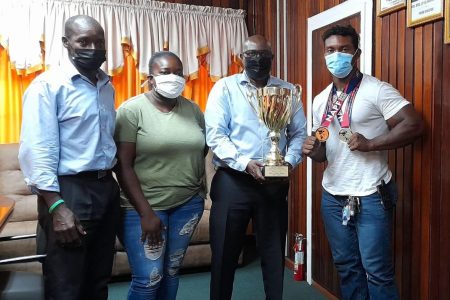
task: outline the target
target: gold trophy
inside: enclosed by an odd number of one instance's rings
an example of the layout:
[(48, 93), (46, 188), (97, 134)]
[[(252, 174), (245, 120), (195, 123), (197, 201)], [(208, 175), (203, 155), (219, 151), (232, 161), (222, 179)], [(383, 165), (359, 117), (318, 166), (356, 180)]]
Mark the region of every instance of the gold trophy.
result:
[[(264, 159), (263, 175), (266, 177), (274, 177), (279, 178), (288, 177), (289, 173), (289, 169), (287, 164), (282, 156), (278, 146), (280, 138), (280, 131), (288, 125), (292, 116), (296, 113), (300, 106), (302, 89), (300, 85), (295, 85), (295, 90), (281, 87), (271, 87), (257, 88), (256, 91), (248, 92), (248, 101), (255, 111), (259, 118), (269, 130), (269, 136), (271, 140), (271, 146), (268, 154)], [(252, 101), (254, 99), (257, 101)]]

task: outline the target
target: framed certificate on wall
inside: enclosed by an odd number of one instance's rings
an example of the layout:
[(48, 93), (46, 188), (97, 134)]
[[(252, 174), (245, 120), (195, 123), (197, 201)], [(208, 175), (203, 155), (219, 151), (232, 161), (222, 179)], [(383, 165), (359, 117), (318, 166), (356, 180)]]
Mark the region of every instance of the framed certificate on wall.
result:
[(406, 0), (377, 0), (377, 16), (382, 16), (398, 10), (402, 8), (406, 7)]
[(439, 19), (443, 17), (443, 0), (408, 0), (407, 7), (407, 16), (408, 14), (407, 23), (408, 27), (411, 27), (428, 22)]

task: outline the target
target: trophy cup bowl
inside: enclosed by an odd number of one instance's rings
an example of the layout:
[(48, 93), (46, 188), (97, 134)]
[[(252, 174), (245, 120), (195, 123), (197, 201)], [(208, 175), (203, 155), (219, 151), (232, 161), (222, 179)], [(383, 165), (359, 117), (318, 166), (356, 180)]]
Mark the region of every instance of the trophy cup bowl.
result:
[(289, 169), (287, 164), (284, 159), (278, 146), (281, 134), (280, 131), (287, 126), (290, 122), (291, 117), (295, 114), (300, 106), (302, 89), (300, 85), (295, 85), (295, 90), (281, 87), (269, 87), (259, 88), (249, 96), (256, 98), (257, 107), (254, 102), (249, 101), (256, 112), (259, 118), (269, 130), (269, 137), (271, 141), (271, 146), (269, 152), (264, 159), (263, 176), (271, 178), (286, 178), (289, 174)]

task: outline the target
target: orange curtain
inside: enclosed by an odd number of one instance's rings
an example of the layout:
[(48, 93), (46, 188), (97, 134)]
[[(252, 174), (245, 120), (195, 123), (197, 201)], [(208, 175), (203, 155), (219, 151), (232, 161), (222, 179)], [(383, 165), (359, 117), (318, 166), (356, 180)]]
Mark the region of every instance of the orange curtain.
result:
[(116, 75), (112, 77), (111, 81), (115, 89), (116, 96), (115, 103), (116, 108), (120, 106), (123, 102), (132, 97), (142, 92), (143, 90), (141, 87), (143, 81), (136, 66), (135, 61), (131, 55), (129, 46), (124, 44), (123, 47), (124, 61), (124, 65), (122, 71)]
[(18, 75), (15, 69), (12, 69), (7, 50), (0, 46), (0, 143), (15, 143), (19, 141), (19, 137), (22, 113), (22, 95), (31, 82), (40, 72), (33, 73), (28, 75)]
[[(21, 119), (22, 117), (21, 113), (22, 95), (31, 82), (40, 72), (38, 72), (28, 75), (17, 75), (16, 70), (12, 70), (7, 51), (0, 46), (0, 144), (7, 143), (17, 143), (19, 140)], [(116, 92), (116, 107), (120, 106), (123, 102), (132, 97), (148, 90), (147, 85), (140, 87), (145, 80), (136, 68), (136, 64), (129, 50), (128, 46), (124, 45), (124, 50), (125, 63), (122, 71), (111, 78)], [(201, 65), (199, 69), (198, 76), (194, 79), (187, 81), (185, 90), (183, 96), (197, 103), (203, 111), (205, 110), (208, 94), (214, 84), (209, 75), (208, 70), (203, 58), (198, 59)], [(240, 64), (236, 61), (229, 67), (229, 74), (234, 74), (240, 71)]]

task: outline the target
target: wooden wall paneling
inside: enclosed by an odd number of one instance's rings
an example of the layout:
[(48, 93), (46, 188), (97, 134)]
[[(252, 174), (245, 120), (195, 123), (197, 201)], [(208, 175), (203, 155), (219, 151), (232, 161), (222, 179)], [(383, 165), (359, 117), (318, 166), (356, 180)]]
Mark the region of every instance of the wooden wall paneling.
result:
[[(300, 69), (305, 68), (305, 64), (298, 63), (298, 58), (302, 56), (306, 48), (300, 41), (299, 36), (292, 34), (292, 28), (297, 32), (304, 32), (306, 19), (301, 15), (305, 12), (302, 8), (303, 4), (296, 1), (286, 1), (287, 33), (287, 72), (287, 80), (293, 83), (300, 84), (303, 89), (303, 94), (302, 99), (304, 108), (306, 101), (306, 86), (302, 77)], [(301, 233), (306, 237), (306, 207), (306, 195), (304, 187), (306, 186), (306, 179), (303, 175), (306, 171), (306, 159), (297, 168), (291, 182), (291, 191), (289, 199), (290, 207), (289, 228), (288, 226), (289, 248), (288, 257), (292, 259), (294, 255), (292, 251), (295, 233)]]
[(277, 64), (279, 44), (277, 42), (278, 29), (277, 24), (277, 18), (278, 14), (277, 7), (277, 0), (267, 0), (266, 3), (264, 16), (265, 16), (264, 20), (265, 24), (265, 37), (270, 41), (274, 55), (272, 66), (272, 72), (276, 77), (277, 68)]
[(164, 0), (163, 2), (177, 3), (182, 4), (194, 5), (205, 6), (210, 6), (228, 8), (238, 9), (242, 9), (247, 10), (248, 2), (254, 0)]
[[(418, 270), (423, 271), (421, 267), (423, 263), (423, 254), (425, 251), (426, 244), (428, 241), (424, 240), (422, 221), (424, 221), (424, 215), (422, 214), (421, 187), (421, 178), (422, 166), (421, 157), (418, 147), (414, 147), (413, 158), (414, 162), (413, 169), (413, 220), (417, 221), (413, 223), (413, 232), (414, 236), (412, 241), (413, 257), (413, 261), (417, 263), (413, 267), (418, 268)], [(413, 84), (413, 89), (414, 105), (417, 111), (422, 114), (422, 95), (423, 73), (423, 27), (418, 27), (414, 29), (415, 38), (414, 36), (414, 64), (413, 69), (414, 73)], [(415, 288), (417, 292), (413, 292), (413, 296), (418, 295), (422, 296), (422, 286), (424, 277), (420, 271), (418, 275), (413, 277), (413, 291)]]
[(422, 217), (421, 227), (422, 231), (422, 240), (425, 241), (422, 245), (422, 258), (420, 266), (421, 270), (421, 299), (430, 299), (430, 291), (429, 281), (432, 275), (430, 271), (430, 257), (432, 253), (431, 242), (431, 232), (433, 229), (431, 226), (431, 206), (435, 200), (430, 198), (431, 176), (431, 160), (429, 155), (424, 154), (431, 153), (432, 121), (431, 105), (433, 101), (432, 96), (432, 92), (433, 82), (432, 78), (433, 42), (428, 42), (433, 40), (433, 23), (429, 23), (423, 26), (423, 58), (422, 62), (423, 66), (422, 101), (422, 115), (426, 125), (426, 129), (425, 134), (421, 141), (421, 147), (419, 150), (421, 157), (422, 169), (420, 174), (421, 188), (421, 198), (420, 200), (422, 205), (421, 209)]
[[(411, 271), (417, 273), (418, 267), (416, 266), (420, 265), (421, 257), (421, 247), (424, 242), (421, 235), (421, 228), (420, 224), (421, 220), (420, 207), (420, 180), (415, 179), (417, 174), (420, 174), (420, 161), (413, 164), (411, 170), (413, 175), (411, 180), (412, 200), (412, 221), (416, 221), (411, 223), (412, 231), (411, 247), (412, 253), (412, 262), (416, 262), (412, 267)], [(421, 91), (418, 91), (418, 87), (420, 87), (422, 83), (421, 77), (422, 67), (422, 32), (420, 27), (416, 29), (412, 29), (413, 33), (413, 41), (412, 45), (414, 50), (412, 64), (409, 70), (413, 75), (411, 79), (412, 93), (412, 98), (415, 108), (420, 112), (419, 108), (420, 104)], [(411, 296), (420, 295), (420, 272), (416, 276), (411, 276)], [(415, 161), (417, 156), (417, 151), (414, 146), (412, 153), (412, 160)]]
[[(291, 239), (295, 239), (295, 233), (303, 233), (298, 231), (297, 231), (299, 219), (302, 217), (300, 213), (299, 215), (300, 210), (298, 206), (298, 201), (291, 201), (299, 194), (299, 190), (302, 186), (299, 180), (298, 175), (298, 170), (299, 166), (291, 178), (290, 185), (288, 200), (288, 210), (289, 214), (288, 225), (287, 237), (288, 241), (287, 254), (289, 265), (294, 260), (290, 259), (294, 257), (293, 250)], [(290, 40), (289, 36), (286, 42), (288, 51), (287, 56), (283, 58), (287, 61), (288, 67), (288, 72), (290, 68), (296, 68), (296, 66), (292, 64), (293, 60), (292, 53), (298, 49), (291, 49), (292, 45), (295, 45), (295, 41)], [(295, 9), (288, 0), (286, 3), (286, 8), (283, 8), (283, 17), (286, 10), (286, 22), (287, 26), (292, 27), (297, 27), (297, 20), (291, 18), (289, 11)], [(284, 59), (283, 61), (283, 70), (284, 68)], [(288, 74), (283, 74), (284, 76), (288, 76)], [(289, 34), (289, 30), (287, 30), (287, 34)], [(283, 44), (283, 49), (285, 47)], [(304, 236), (306, 234), (303, 232)]]
[[(413, 268), (412, 263), (414, 260), (412, 245), (413, 238), (418, 238), (413, 235), (414, 229), (412, 228), (413, 216), (413, 202), (414, 204), (413, 193), (411, 187), (413, 183), (412, 175), (413, 171), (412, 163), (413, 147), (410, 145), (404, 148), (404, 165), (403, 190), (402, 189), (403, 198), (398, 198), (402, 206), (402, 211), (397, 210), (397, 214), (401, 214), (403, 218), (403, 223), (399, 224), (399, 226), (403, 236), (403, 243), (400, 248), (395, 249), (396, 253), (396, 256), (402, 256), (402, 261), (403, 261), (400, 272), (402, 273), (402, 282), (398, 283), (400, 287), (401, 295), (403, 299), (412, 299), (412, 280)], [(405, 81), (404, 91), (403, 96), (414, 104), (413, 93), (413, 71), (412, 67), (414, 63), (414, 31), (409, 28), (405, 29), (404, 51), (405, 71), (404, 70)]]
[[(442, 59), (443, 35), (443, 25), (441, 21), (434, 25), (434, 29), (432, 39), (434, 41), (433, 46), (432, 61), (433, 75), (432, 73), (433, 87), (432, 85), (433, 93), (432, 102), (430, 106), (432, 110), (432, 114), (431, 131), (439, 134), (432, 134), (431, 141), (431, 157), (433, 158), (431, 167), (432, 171), (430, 178), (431, 184), (430, 199), (435, 203), (431, 207), (431, 222), (430, 241), (431, 245), (440, 245), (440, 237), (445, 230), (440, 226), (441, 200), (441, 164), (442, 162), (440, 154), (442, 143), (441, 135), (442, 109), (442, 81), (438, 79), (443, 77)], [(445, 275), (445, 268), (441, 268), (441, 262), (445, 267), (445, 262), (448, 262), (448, 259), (442, 261), (440, 258), (444, 253), (441, 252), (439, 247), (433, 247), (430, 257), (430, 267), (432, 274), (434, 270), (438, 270), (438, 276), (439, 280), (430, 281), (430, 299), (437, 299), (449, 299), (449, 293), (446, 298), (440, 290), (440, 283), (441, 275)], [(446, 291), (449, 290), (449, 281), (447, 281)]]
[(247, 3), (247, 27), (249, 35), (251, 35), (255, 34), (256, 30), (256, 18), (255, 9), (256, 11), (255, 4), (255, 0), (248, 0)]
[(266, 26), (265, 17), (265, 7), (268, 1), (248, 0), (248, 25), (249, 35), (260, 34), (265, 36), (265, 24)]
[[(306, 231), (301, 231), (299, 225), (302, 221), (303, 216), (301, 214), (300, 202), (295, 200), (301, 192), (302, 186), (300, 172), (303, 162), (297, 168), (291, 178), (289, 195), (288, 199), (289, 213), (287, 238), (288, 238), (287, 256), (289, 264), (292, 264), (294, 255), (293, 250), (293, 244), (292, 242), (295, 238), (295, 233), (301, 233), (306, 236)], [(298, 20), (301, 18), (299, 14), (297, 18), (292, 18), (291, 11), (296, 10), (299, 3), (293, 3), (289, 1), (286, 1), (286, 8), (283, 8), (283, 15), (286, 10), (285, 18), (286, 16), (286, 32), (287, 40), (286, 38), (287, 56), (283, 56), (287, 64), (287, 74), (283, 74), (285, 79), (286, 78), (294, 83), (299, 83), (296, 78), (290, 78), (289, 76), (290, 72), (298, 67), (295, 63), (297, 60), (295, 59), (298, 49), (296, 48), (297, 38), (290, 35), (290, 28), (299, 28)], [(283, 62), (283, 70), (284, 68), (284, 60)]]
[(381, 49), (382, 43), (374, 37), (377, 36), (381, 36), (382, 28), (382, 18), (375, 18), (374, 27), (375, 25), (374, 32), (374, 36), (372, 40), (373, 44), (374, 52), (374, 58), (375, 58), (372, 62), (374, 72), (375, 76), (377, 74), (381, 74), (381, 67), (382, 59), (381, 61), (382, 53)]
[[(450, 194), (450, 162), (449, 155), (450, 147), (448, 142), (450, 139), (450, 108), (449, 94), (450, 96), (450, 45), (448, 44), (442, 47), (442, 77), (442, 96), (440, 105), (435, 104), (436, 109), (441, 110), (441, 124), (439, 130), (436, 135), (436, 139), (441, 139), (441, 148), (440, 146), (441, 160), (439, 165), (441, 168), (440, 179), (441, 183), (440, 190), (440, 210), (439, 219), (440, 235), (439, 239), (440, 251), (440, 256), (436, 258), (440, 261), (439, 283), (440, 299), (450, 300), (450, 262), (449, 258), (450, 248), (450, 202), (448, 198)], [(443, 38), (441, 33), (437, 38)], [(440, 62), (437, 59), (437, 64)]]
[[(305, 8), (310, 1), (290, 1), (286, 1), (287, 33), (287, 65), (288, 65), (286, 77), (289, 82), (300, 84), (303, 89), (303, 98), (302, 96), (304, 111), (306, 107), (306, 85), (303, 70), (306, 70), (306, 64), (300, 58), (306, 56), (306, 46), (305, 39), (306, 25)], [(290, 194), (289, 200), (291, 207), (289, 221), (288, 236), (293, 237), (295, 233), (302, 233), (306, 238), (306, 193), (305, 189), (306, 183), (306, 160), (304, 160), (295, 171), (292, 182), (292, 188), (295, 192)], [(293, 255), (292, 249), (294, 241), (292, 237), (289, 241), (290, 251), (287, 256), (292, 259)], [(305, 267), (310, 269), (310, 266)]]
[(279, 44), (280, 60), (279, 58), (280, 66), (279, 65), (280, 72), (279, 76), (281, 79), (285, 79), (284, 68), (284, 60), (285, 62), (284, 52), (285, 48), (284, 41), (285, 28), (283, 27), (285, 26), (284, 17), (285, 16), (284, 11), (283, 0), (279, 0), (279, 5), (278, 3), (279, 9), (278, 15), (279, 21)]
[(229, 6), (228, 7), (235, 9), (239, 9), (239, 0), (227, 0)]
[(221, 7), (232, 7), (230, 6), (231, 4), (231, 0), (221, 0)]
[[(403, 280), (403, 274), (401, 271), (402, 264), (406, 262), (404, 255), (394, 255), (402, 252), (395, 249), (402, 249), (404, 237), (403, 227), (404, 221), (403, 215), (404, 207), (404, 201), (397, 201), (397, 205), (395, 209), (395, 218), (393, 224), (393, 232), (394, 236), (393, 240), (394, 256), (394, 261), (396, 272), (396, 278), (398, 282), (398, 286), (400, 295), (403, 295), (403, 285), (401, 284)], [(404, 60), (405, 48), (404, 44), (405, 34), (405, 26), (400, 26), (406, 22), (405, 15), (405, 10), (402, 10), (397, 16), (397, 23), (394, 27), (398, 27), (398, 30), (396, 40), (397, 41), (396, 48), (396, 86), (400, 93), (404, 96), (405, 82), (405, 65)], [(395, 180), (397, 185), (398, 195), (398, 199), (404, 199), (403, 191), (405, 186), (404, 183), (405, 174), (404, 169), (404, 159), (405, 157), (403, 148), (396, 150), (395, 171)]]
[(211, 3), (212, 1), (211, 5), (217, 7), (221, 7), (222, 5), (221, 0), (212, 0)]

